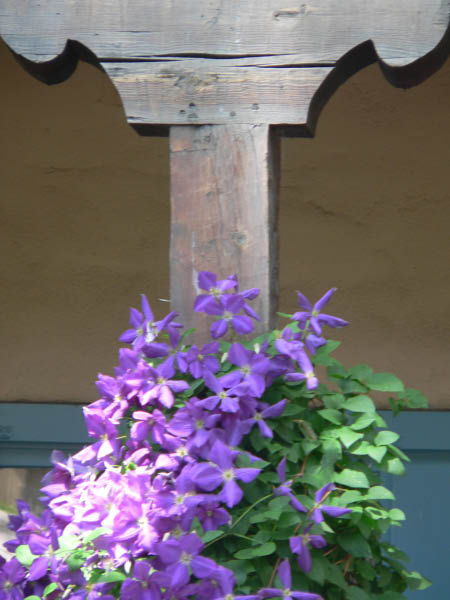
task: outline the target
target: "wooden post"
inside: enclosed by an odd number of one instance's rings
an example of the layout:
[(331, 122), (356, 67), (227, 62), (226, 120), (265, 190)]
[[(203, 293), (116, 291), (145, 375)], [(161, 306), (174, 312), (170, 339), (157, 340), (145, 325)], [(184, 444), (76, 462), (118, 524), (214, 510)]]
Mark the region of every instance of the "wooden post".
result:
[(235, 272), (239, 276), (240, 288), (257, 287), (261, 289), (260, 297), (251, 304), (263, 320), (257, 327), (258, 332), (266, 331), (273, 326), (278, 297), (278, 226), (277, 222), (280, 154), (278, 138), (272, 134), (269, 125), (206, 125), (202, 126), (172, 126), (170, 131), (171, 207), (172, 211), (170, 256), (171, 272), (171, 300), (173, 308), (181, 313), (183, 322), (187, 327), (197, 327), (197, 341), (207, 341), (207, 326), (204, 317), (194, 314), (191, 309), (196, 293), (197, 273), (202, 270), (215, 271), (221, 279)]

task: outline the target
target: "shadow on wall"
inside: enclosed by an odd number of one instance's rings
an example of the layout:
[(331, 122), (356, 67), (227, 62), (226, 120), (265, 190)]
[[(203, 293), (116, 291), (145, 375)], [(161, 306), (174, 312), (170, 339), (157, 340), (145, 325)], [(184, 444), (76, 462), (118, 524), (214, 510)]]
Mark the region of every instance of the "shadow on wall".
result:
[[(158, 316), (166, 312), (168, 293), (169, 203), (168, 140), (140, 137), (126, 124), (118, 96), (105, 75), (83, 63), (66, 83), (48, 88), (27, 75), (0, 44), (0, 68), (2, 75), (0, 130), (4, 150), (0, 164), (1, 193), (0, 254), (5, 257), (0, 266), (2, 294), (0, 298), (0, 361), (7, 376), (0, 380), (0, 400), (87, 402), (97, 399), (93, 383), (98, 371), (111, 373), (116, 360), (118, 334), (127, 327), (128, 307), (138, 304), (140, 292), (147, 293)], [(347, 365), (369, 361), (378, 371), (394, 371), (411, 387), (420, 388), (430, 396), (434, 408), (450, 408), (448, 390), (448, 303), (450, 283), (448, 275), (449, 238), (448, 181), (450, 122), (450, 63), (420, 87), (405, 91), (390, 87), (375, 65), (359, 73), (340, 88), (322, 113), (315, 139), (283, 140), (280, 219), (281, 247), (281, 311), (295, 311), (296, 288), (314, 300), (333, 284), (340, 288), (329, 310), (351, 321), (353, 326), (338, 335), (346, 340), (338, 355)]]

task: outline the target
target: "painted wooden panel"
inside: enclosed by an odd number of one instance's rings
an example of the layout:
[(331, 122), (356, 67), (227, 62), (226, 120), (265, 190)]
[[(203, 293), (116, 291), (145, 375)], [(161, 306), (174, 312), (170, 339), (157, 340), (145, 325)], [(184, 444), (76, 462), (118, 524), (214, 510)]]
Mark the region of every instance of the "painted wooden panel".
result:
[(431, 587), (422, 591), (408, 592), (407, 597), (412, 600), (435, 600), (449, 597), (449, 584), (448, 563), (450, 556), (450, 514), (448, 507), (450, 495), (450, 412), (435, 412), (404, 413), (393, 419), (391, 414), (383, 415), (393, 429), (401, 435), (398, 445), (405, 451), (412, 461), (406, 468), (406, 474), (402, 477), (389, 476), (387, 484), (396, 496), (396, 505), (406, 513), (406, 521), (403, 527), (392, 528), (389, 533), (390, 541), (408, 553), (410, 560), (409, 568), (420, 572), (434, 583)]

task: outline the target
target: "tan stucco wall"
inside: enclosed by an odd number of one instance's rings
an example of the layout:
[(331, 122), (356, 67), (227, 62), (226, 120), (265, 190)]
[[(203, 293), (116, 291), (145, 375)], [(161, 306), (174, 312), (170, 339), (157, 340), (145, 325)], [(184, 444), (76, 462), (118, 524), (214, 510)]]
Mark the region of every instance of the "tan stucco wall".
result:
[[(139, 138), (125, 121), (118, 96), (104, 74), (82, 63), (69, 81), (50, 88), (34, 80), (17, 65), (4, 46), (0, 44), (0, 133), (1, 137), (0, 192), (0, 400), (90, 401), (97, 397), (93, 383), (98, 371), (110, 373), (116, 362), (118, 334), (127, 327), (128, 307), (138, 303), (138, 294), (145, 291), (160, 314), (167, 308), (156, 299), (168, 297), (169, 197), (167, 139)], [(422, 86), (406, 91), (391, 88), (375, 66), (366, 69), (344, 85), (335, 95), (321, 116), (316, 139), (284, 139), (280, 217), (281, 239), (281, 311), (295, 310), (295, 289), (300, 289), (314, 300), (333, 284), (340, 288), (330, 311), (352, 321), (352, 326), (338, 335), (346, 343), (338, 355), (348, 365), (367, 361), (381, 371), (395, 371), (411, 387), (418, 387), (429, 395), (433, 408), (450, 408), (449, 339), (449, 265), (450, 63)]]

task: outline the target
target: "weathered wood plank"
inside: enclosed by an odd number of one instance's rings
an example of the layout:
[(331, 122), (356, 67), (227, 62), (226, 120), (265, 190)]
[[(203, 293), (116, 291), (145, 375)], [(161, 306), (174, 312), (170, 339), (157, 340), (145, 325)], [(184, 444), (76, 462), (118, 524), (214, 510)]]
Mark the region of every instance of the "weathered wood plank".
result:
[(241, 288), (261, 287), (260, 297), (251, 304), (263, 319), (258, 331), (267, 331), (273, 324), (278, 296), (278, 241), (277, 218), (279, 166), (279, 140), (271, 134), (269, 126), (216, 125), (196, 127), (172, 127), (170, 131), (171, 173), (171, 202), (172, 214), (170, 255), (171, 273), (171, 305), (181, 313), (186, 326), (198, 328), (197, 339), (206, 341), (208, 337), (206, 318), (193, 314), (191, 309), (196, 293), (194, 288), (199, 270), (212, 270), (222, 277), (235, 273), (239, 274)]
[(167, 55), (190, 54), (217, 56), (250, 56), (299, 55), (303, 64), (335, 63), (346, 52), (367, 40), (373, 40), (380, 58), (392, 66), (405, 65), (428, 53), (439, 43), (449, 23), (450, 0), (314, 0), (310, 2), (284, 3), (278, 0), (138, 0), (0, 0), (0, 34), (14, 51), (30, 60), (39, 62), (51, 59), (61, 53), (68, 39), (77, 41), (87, 46), (100, 60), (115, 59), (135, 60)]
[(330, 72), (332, 67), (310, 68), (289, 68), (229, 67), (210, 64), (208, 69), (204, 64), (208, 61), (192, 60), (155, 63), (108, 63), (103, 66), (120, 94), (129, 123), (134, 125), (145, 124), (243, 124), (305, 124), (312, 97)]

